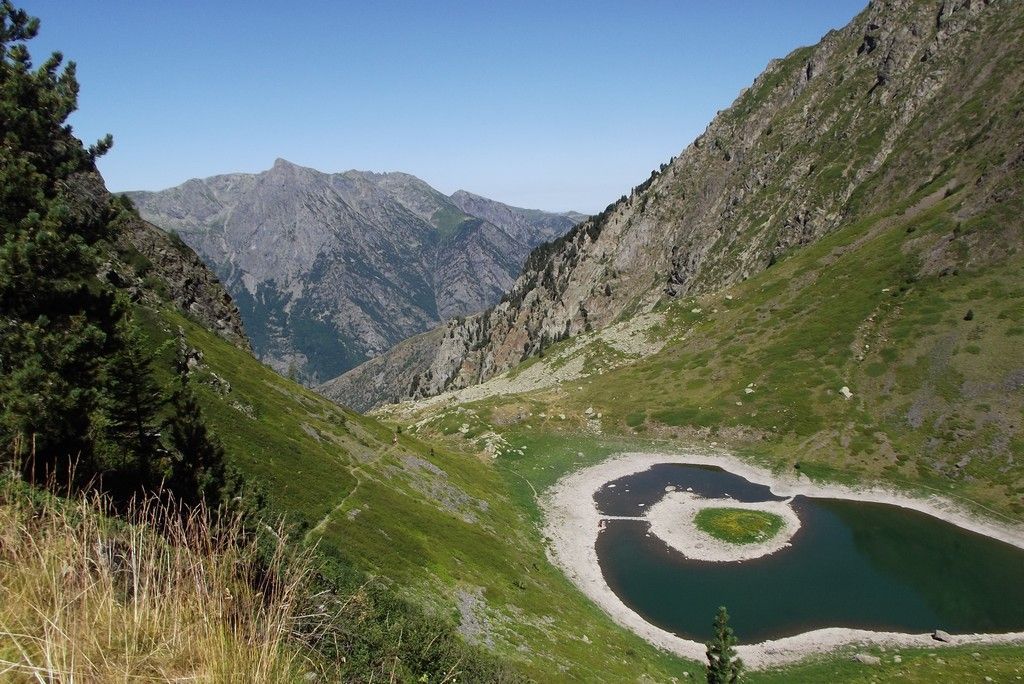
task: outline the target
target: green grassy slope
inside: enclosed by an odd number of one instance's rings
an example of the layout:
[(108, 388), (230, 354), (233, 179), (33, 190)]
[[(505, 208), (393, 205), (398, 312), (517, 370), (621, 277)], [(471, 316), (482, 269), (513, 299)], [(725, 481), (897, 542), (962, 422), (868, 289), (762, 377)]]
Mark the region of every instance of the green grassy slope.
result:
[[(1015, 519), (1024, 519), (1024, 394), (1024, 281), (1020, 276), (1024, 258), (1010, 242), (999, 260), (980, 268), (954, 268), (946, 274), (922, 274), (922, 262), (935, 248), (960, 239), (968, 228), (954, 224), (958, 192), (928, 207), (858, 223), (799, 253), (731, 291), (671, 309), (665, 330), (671, 341), (662, 352), (639, 363), (604, 374), (565, 401), (572, 409), (591, 405), (624, 431), (647, 429), (662, 435), (720, 438), (778, 463), (839, 478), (916, 482), (968, 497)], [(980, 241), (1000, 241), (994, 230)], [(848, 400), (840, 393), (844, 386), (853, 394)]]
[[(582, 373), (553, 386), (461, 402), (390, 407), (385, 412), (415, 425), (417, 434), (462, 448), (481, 448), (491, 432), (507, 442), (495, 462), (522, 508), (539, 520), (535, 496), (567, 472), (627, 449), (679, 449), (694, 444), (723, 446), (772, 469), (798, 469), (811, 477), (854, 484), (878, 482), (916, 492), (940, 492), (989, 517), (1024, 523), (1024, 267), (1024, 200), (1012, 192), (961, 219), (974, 188), (942, 175), (887, 210), (852, 223), (815, 244), (793, 252), (762, 273), (724, 291), (690, 300), (667, 302), (657, 311), (662, 320), (646, 334), (665, 346), (649, 356), (633, 360), (612, 348), (600, 334), (564, 341), (506, 375), (513, 379), (540, 364), (549, 375), (576, 363)], [(1007, 677), (1022, 660), (1024, 647), (1002, 647), (943, 652), (939, 666), (926, 651), (906, 651), (904, 666), (886, 665), (883, 672), (912, 681), (964, 681), (965, 673)], [(750, 681), (865, 681), (879, 672), (848, 662), (848, 654), (760, 675)], [(1005, 184), (1022, 188), (1022, 167), (1017, 165)]]
[[(879, 666), (864, 665), (852, 660), (853, 651), (830, 657), (816, 659), (800, 665), (747, 675), (749, 684), (816, 684), (823, 682), (863, 683), (893, 681), (926, 684), (956, 684), (976, 682), (1015, 682), (1024, 679), (1024, 665), (1020, 647), (968, 648), (881, 651), (877, 649), (860, 649), (856, 653), (866, 653), (881, 658)], [(897, 654), (902, 662), (894, 662)]]
[[(968, 223), (956, 223), (956, 212), (968, 190), (937, 183), (890, 212), (853, 224), (728, 291), (663, 307), (664, 321), (649, 333), (666, 343), (659, 353), (625, 364), (598, 338), (577, 353), (585, 358), (583, 378), (525, 395), (493, 397), (462, 408), (480, 414), (484, 432), (495, 415), (507, 425), (496, 428), (512, 436), (529, 430), (569, 432), (593, 428), (583, 412), (601, 413), (600, 428), (605, 434), (726, 444), (775, 468), (799, 467), (808, 475), (847, 481), (879, 480), (913, 488), (927, 487), (970, 500), (993, 514), (1024, 521), (1024, 301), (1020, 200), (999, 206)], [(553, 348), (546, 358), (530, 363), (566, 364)], [(438, 432), (452, 432), (449, 418), (429, 424)], [(934, 269), (928, 263), (955, 255), (948, 268)], [(972, 265), (970, 251), (988, 250), (989, 254)]]
[[(202, 360), (194, 372), (207, 421), (225, 445), (230, 458), (263, 487), (273, 509), (304, 525), (310, 539), (388, 584), (437, 615), (439, 620), (482, 625), (480, 640), (536, 680), (621, 681), (643, 679), (662, 681), (699, 667), (661, 653), (616, 625), (584, 598), (544, 556), (542, 539), (500, 473), (485, 460), (464, 451), (434, 448), (404, 433), (394, 445), (391, 427), (339, 407), (264, 367), (259, 362), (172, 310), (152, 311), (139, 310), (151, 337), (172, 342), (181, 328), (188, 345), (202, 351)], [(459, 602), (469, 616), (460, 619)], [(163, 345), (169, 355), (174, 343)]]

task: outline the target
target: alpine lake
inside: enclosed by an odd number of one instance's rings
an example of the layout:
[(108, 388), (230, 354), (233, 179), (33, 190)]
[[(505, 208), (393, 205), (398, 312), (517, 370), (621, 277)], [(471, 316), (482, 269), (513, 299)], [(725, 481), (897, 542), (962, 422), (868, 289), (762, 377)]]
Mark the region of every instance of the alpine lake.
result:
[[(941, 629), (951, 633), (1000, 633), (1024, 631), (1024, 549), (966, 530), (932, 516), (893, 505), (797, 496), (790, 504), (802, 523), (786, 548), (758, 559), (730, 562), (708, 562), (687, 558), (651, 533), (645, 520), (608, 519), (595, 547), (605, 581), (619, 598), (648, 622), (685, 638), (701, 641), (709, 636), (711, 620), (719, 606), (728, 606), (732, 625), (742, 643), (755, 643), (830, 627), (918, 633)], [(715, 467), (661, 463), (648, 470), (608, 482), (593, 495), (602, 516), (637, 516), (660, 500), (670, 487), (713, 500), (708, 505), (785, 500), (772, 494), (769, 488)]]

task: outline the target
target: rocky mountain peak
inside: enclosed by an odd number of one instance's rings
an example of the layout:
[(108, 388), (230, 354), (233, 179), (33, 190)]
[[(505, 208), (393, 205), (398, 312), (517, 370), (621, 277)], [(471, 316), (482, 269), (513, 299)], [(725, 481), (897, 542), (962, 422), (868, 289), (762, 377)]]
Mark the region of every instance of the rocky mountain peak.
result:
[(414, 176), (400, 172), (378, 173), (354, 170), (336, 174), (323, 173), (279, 158), (269, 170), (255, 174), (230, 174), (190, 181), (166, 191), (130, 193), (142, 216), (166, 230), (176, 232), (214, 268), (238, 303), (256, 355), (277, 369), (311, 383), (327, 379), (448, 318), (468, 315), (497, 302), (513, 281), (530, 248), (567, 231), (577, 221), (575, 217), (516, 209), (491, 201), (487, 214), (478, 216)]

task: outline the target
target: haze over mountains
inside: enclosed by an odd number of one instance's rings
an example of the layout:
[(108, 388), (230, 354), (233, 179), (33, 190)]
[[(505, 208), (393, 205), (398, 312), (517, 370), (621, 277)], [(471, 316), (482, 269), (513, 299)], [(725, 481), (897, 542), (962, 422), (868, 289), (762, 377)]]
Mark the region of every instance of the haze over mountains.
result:
[(477, 312), (497, 302), (513, 282), (531, 248), (566, 233), (583, 215), (572, 213), (559, 214), (516, 208), (460, 190), (448, 197), (411, 174), (350, 171), (331, 175), (278, 159), (270, 170), (256, 174), (230, 174), (194, 180), (160, 192), (128, 192), (144, 219), (177, 234), (212, 266), (238, 304), (256, 356), (276, 369), (309, 384), (326, 380), (447, 319)]

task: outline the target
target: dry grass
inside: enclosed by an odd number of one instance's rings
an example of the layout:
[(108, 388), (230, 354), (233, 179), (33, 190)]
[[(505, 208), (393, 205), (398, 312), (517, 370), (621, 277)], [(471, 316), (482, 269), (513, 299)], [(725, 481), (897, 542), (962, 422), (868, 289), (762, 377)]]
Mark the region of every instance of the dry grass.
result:
[(247, 541), (237, 518), (220, 519), (203, 510), (173, 516), (166, 505), (151, 501), (131, 507), (126, 524), (100, 515), (102, 501), (31, 497), (20, 485), (0, 482), (0, 681), (29, 682), (279, 682), (300, 680), (309, 667), (289, 636), (300, 617), (295, 613), (308, 564), (288, 558), (281, 543), (273, 553), (260, 555), (255, 542)]

